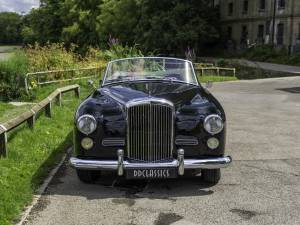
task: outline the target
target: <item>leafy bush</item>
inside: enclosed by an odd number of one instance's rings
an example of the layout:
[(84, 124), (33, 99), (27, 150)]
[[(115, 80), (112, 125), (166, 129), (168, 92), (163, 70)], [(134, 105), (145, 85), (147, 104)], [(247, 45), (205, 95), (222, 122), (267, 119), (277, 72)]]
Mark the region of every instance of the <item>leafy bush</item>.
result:
[(24, 78), (29, 66), (27, 58), (23, 51), (18, 51), (14, 53), (14, 54), (9, 60), (0, 62), (0, 100), (4, 101), (5, 100), (9, 100), (20, 97), (25, 92), (24, 85)]
[[(111, 39), (109, 44), (111, 49), (105, 51), (95, 48), (89, 48), (85, 56), (81, 56), (75, 52), (76, 46), (72, 44), (69, 49), (66, 49), (62, 43), (58, 44), (47, 44), (43, 46), (36, 44), (31, 46), (31, 45), (21, 51), (16, 52), (14, 56), (6, 61), (0, 63), (0, 93), (1, 95), (0, 100), (8, 100), (20, 98), (24, 92), (24, 80), (26, 72), (31, 72), (68, 69), (92, 67), (104, 67), (107, 61), (119, 58), (139, 56), (143, 56), (142, 52), (138, 49), (137, 44), (132, 47), (119, 44), (117, 39)], [(46, 80), (65, 78), (70, 78), (70, 74), (58, 73), (54, 75), (49, 75)], [(83, 77), (87, 73), (82, 73)], [(76, 75), (81, 76), (80, 72)]]
[(275, 59), (282, 56), (287, 55), (288, 55), (287, 51), (283, 49), (274, 49), (272, 46), (268, 45), (262, 45), (264, 46), (260, 46), (250, 49), (246, 50), (243, 54), (243, 56), (251, 60), (264, 61), (270, 60), (271, 59)]
[(135, 45), (131, 47), (127, 45), (124, 46), (120, 44), (119, 43), (118, 39), (110, 38), (109, 42), (109, 46), (110, 48), (108, 50), (104, 51), (103, 56), (104, 59), (109, 61), (112, 60), (121, 58), (136, 57), (143, 56), (142, 52), (138, 49), (138, 45)]
[(285, 49), (274, 49), (272, 46), (268, 45), (263, 45), (265, 46), (260, 46), (250, 49), (247, 50), (242, 54), (239, 56), (250, 60), (257, 61), (267, 62), (280, 64), (295, 65), (300, 66), (300, 53), (297, 53), (289, 54), (287, 50)]
[(28, 59), (30, 68), (30, 72), (43, 71), (51, 70), (64, 69), (77, 68), (80, 60), (80, 56), (73, 52), (75, 46), (71, 46), (70, 50), (68, 50), (64, 47), (62, 43), (58, 44), (57, 43), (49, 44), (49, 43), (44, 46), (40, 46), (37, 42), (34, 46), (29, 45), (25, 50), (26, 55)]

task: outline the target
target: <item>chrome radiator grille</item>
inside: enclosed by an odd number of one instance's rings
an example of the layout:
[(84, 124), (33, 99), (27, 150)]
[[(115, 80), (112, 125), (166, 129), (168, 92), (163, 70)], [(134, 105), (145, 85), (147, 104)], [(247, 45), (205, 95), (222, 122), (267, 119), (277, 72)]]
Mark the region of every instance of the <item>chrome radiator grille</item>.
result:
[(128, 117), (127, 132), (127, 153), (129, 159), (144, 162), (156, 162), (170, 159), (172, 158), (173, 138), (173, 106), (168, 104), (163, 104), (155, 102), (148, 102), (131, 106), (127, 108)]

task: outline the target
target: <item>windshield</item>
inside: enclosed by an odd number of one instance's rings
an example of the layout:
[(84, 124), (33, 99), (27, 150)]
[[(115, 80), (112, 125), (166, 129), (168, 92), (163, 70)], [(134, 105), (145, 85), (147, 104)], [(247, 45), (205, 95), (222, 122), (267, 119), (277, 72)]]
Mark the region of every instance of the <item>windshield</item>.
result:
[(191, 62), (185, 60), (169, 58), (147, 58), (143, 58), (131, 58), (118, 60), (110, 62), (108, 66), (103, 84), (109, 84), (113, 83), (130, 81), (141, 80), (165, 80), (181, 82), (193, 84), (198, 85)]

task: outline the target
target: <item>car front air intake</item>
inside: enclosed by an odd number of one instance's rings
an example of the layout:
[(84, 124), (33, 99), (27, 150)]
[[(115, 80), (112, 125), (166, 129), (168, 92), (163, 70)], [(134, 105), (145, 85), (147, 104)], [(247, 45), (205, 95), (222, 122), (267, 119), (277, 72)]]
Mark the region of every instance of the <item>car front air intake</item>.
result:
[(172, 159), (174, 128), (174, 107), (172, 103), (162, 99), (156, 99), (149, 98), (132, 101), (127, 104), (127, 156), (130, 160), (144, 162), (158, 162)]

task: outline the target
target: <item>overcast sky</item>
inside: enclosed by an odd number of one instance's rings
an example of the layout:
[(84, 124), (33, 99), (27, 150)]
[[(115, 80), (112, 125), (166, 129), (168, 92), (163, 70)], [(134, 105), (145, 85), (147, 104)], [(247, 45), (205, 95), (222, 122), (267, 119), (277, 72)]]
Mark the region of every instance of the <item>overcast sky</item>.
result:
[(39, 5), (39, 0), (0, 0), (0, 11), (5, 11), (16, 12), (20, 13), (23, 12), (27, 13), (28, 12), (33, 8), (37, 8)]

